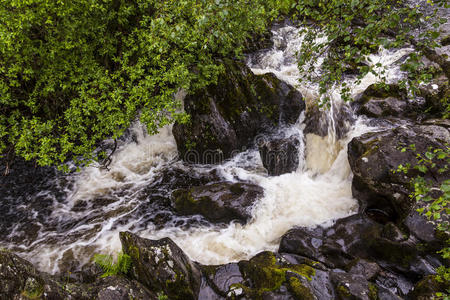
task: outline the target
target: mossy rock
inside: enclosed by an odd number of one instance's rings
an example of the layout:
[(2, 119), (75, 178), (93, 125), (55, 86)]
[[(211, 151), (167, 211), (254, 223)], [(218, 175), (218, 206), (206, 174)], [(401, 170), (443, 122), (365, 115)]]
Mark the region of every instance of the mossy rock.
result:
[(236, 61), (225, 59), (223, 63), (225, 71), (219, 76), (217, 84), (213, 84), (193, 94), (188, 94), (184, 100), (185, 111), (191, 115), (190, 123), (184, 124), (176, 123), (173, 128), (174, 136), (182, 159), (189, 163), (218, 164), (242, 151), (252, 144), (254, 139), (258, 134), (270, 132), (280, 123), (294, 124), (305, 106), (301, 94), (291, 86), (281, 81), (273, 74), (256, 75), (243, 63)]
[(408, 295), (409, 299), (426, 300), (435, 298), (440, 299), (435, 294), (440, 293), (446, 294), (447, 290), (450, 285), (450, 282), (446, 282), (438, 279), (437, 275), (431, 275), (425, 277), (417, 283), (412, 291)]
[(262, 252), (248, 261), (243, 261), (239, 262), (240, 269), (245, 279), (243, 283), (235, 285), (235, 288), (242, 288), (245, 295), (252, 299), (262, 299), (264, 294), (274, 292), (279, 292), (281, 287), (284, 286), (294, 295), (305, 297), (297, 299), (311, 299), (312, 295), (311, 290), (300, 281), (310, 281), (315, 274), (315, 270), (311, 267), (305, 264), (299, 265), (290, 264), (280, 259), (272, 252)]
[(200, 287), (201, 277), (199, 269), (176, 244), (168, 238), (157, 240), (152, 240), (141, 238), (129, 232), (120, 232), (120, 238), (124, 253), (130, 255), (132, 262), (132, 266), (130, 272), (131, 276), (152, 291), (165, 293), (171, 299), (196, 299)]
[(294, 277), (290, 277), (289, 280), (289, 289), (292, 294), (295, 298), (295, 299), (302, 300), (314, 300), (315, 298), (310, 289), (303, 284), (298, 278)]
[(172, 194), (172, 203), (177, 213), (184, 215), (192, 215), (199, 214), (203, 216), (211, 222), (229, 222), (236, 220), (242, 223), (246, 223), (252, 217), (251, 212), (251, 208), (263, 194), (263, 189), (257, 185), (246, 183), (218, 182), (217, 183), (185, 189), (181, 189), (175, 190)]

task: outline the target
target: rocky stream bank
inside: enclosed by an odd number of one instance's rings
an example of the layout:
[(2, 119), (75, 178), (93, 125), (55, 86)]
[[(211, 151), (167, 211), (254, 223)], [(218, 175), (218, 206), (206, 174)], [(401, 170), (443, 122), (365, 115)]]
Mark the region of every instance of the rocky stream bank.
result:
[[(401, 152), (400, 148), (414, 144), (417, 152), (425, 152), (429, 147), (445, 148), (450, 141), (450, 122), (440, 118), (440, 98), (449, 97), (448, 77), (442, 72), (436, 74), (434, 83), (421, 89), (421, 95), (414, 99), (393, 83), (388, 89), (375, 84), (368, 87), (340, 117), (340, 136), (346, 136), (345, 126), (350, 126), (361, 116), (377, 129), (353, 138), (348, 144), (347, 157), (353, 176), (351, 190), (360, 207), (356, 213), (323, 226), (290, 228), (278, 241), (278, 251), (264, 251), (248, 259), (217, 265), (206, 265), (193, 261), (170, 237), (152, 241), (128, 231), (120, 232), (122, 251), (131, 257), (131, 267), (126, 274), (101, 278), (102, 270), (92, 263), (53, 275), (41, 271), (9, 249), (0, 250), (0, 299), (97, 299), (101, 300), (150, 299), (419, 299), (429, 299), (438, 291), (442, 291), (448, 286), (436, 280), (436, 268), (450, 263), (437, 253), (448, 237), (435, 230), (434, 226), (416, 211), (417, 205), (409, 196), (412, 192), (411, 181), (418, 174), (393, 172), (399, 164), (417, 164), (417, 156), (411, 151)], [(185, 109), (192, 117), (189, 124), (174, 124), (173, 131), (179, 154), (185, 165), (196, 164), (219, 164), (251, 147), (257, 148), (269, 178), (297, 171), (300, 140), (299, 136), (280, 136), (278, 128), (295, 124), (303, 112), (305, 132), (314, 137), (326, 136), (329, 124), (321, 123), (318, 109), (308, 108), (302, 95), (297, 89), (272, 74), (255, 75), (244, 63), (225, 60), (226, 72), (217, 84), (184, 99)], [(232, 222), (244, 225), (252, 221), (252, 209), (264, 194), (264, 189), (251, 181), (233, 182), (214, 172), (199, 175), (182, 169), (172, 169), (162, 173), (147, 192), (152, 193), (162, 186), (172, 193), (158, 198), (158, 204), (180, 216), (201, 216), (209, 222), (220, 225)], [(57, 176), (53, 170), (35, 168), (25, 163), (17, 162), (18, 168), (2, 181), (0, 192), (9, 197), (0, 206), (5, 215), (4, 225), (15, 223), (12, 209), (24, 189), (47, 188), (39, 180), (44, 176)], [(450, 177), (449, 171), (439, 174), (431, 168), (425, 176), (437, 186)], [(151, 220), (163, 228), (166, 224), (163, 216)]]

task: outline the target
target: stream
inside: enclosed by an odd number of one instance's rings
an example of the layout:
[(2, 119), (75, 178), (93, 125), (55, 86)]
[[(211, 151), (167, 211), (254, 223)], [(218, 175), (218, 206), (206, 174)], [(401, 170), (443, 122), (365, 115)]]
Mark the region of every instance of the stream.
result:
[[(117, 253), (121, 249), (119, 231), (130, 231), (149, 239), (171, 238), (194, 260), (204, 264), (220, 264), (249, 258), (264, 250), (277, 250), (280, 237), (293, 226), (331, 225), (335, 220), (354, 214), (358, 209), (358, 203), (352, 196), (351, 185), (352, 175), (347, 159), (347, 144), (353, 137), (378, 129), (368, 125), (368, 120), (352, 115), (350, 106), (340, 100), (338, 88), (329, 92), (332, 99), (331, 109), (326, 112), (329, 133), (324, 137), (304, 132), (304, 114), (300, 115), (295, 126), (280, 128), (276, 135), (282, 137), (297, 136), (301, 142), (299, 146), (299, 167), (295, 172), (270, 178), (263, 167), (257, 147), (251, 148), (220, 165), (187, 165), (178, 159), (176, 145), (170, 126), (162, 128), (157, 135), (149, 136), (141, 124), (136, 123), (119, 144), (108, 170), (92, 166), (77, 172), (62, 175), (50, 169), (34, 175), (38, 183), (35, 187), (19, 186), (4, 195), (0, 210), (3, 216), (0, 226), (0, 247), (11, 249), (43, 270), (52, 273), (64, 272), (89, 262), (94, 253)], [(182, 217), (174, 214), (170, 205), (170, 195), (180, 182), (187, 181), (206, 183), (212, 177), (234, 182), (251, 182), (264, 188), (264, 195), (252, 209), (252, 219), (245, 225), (237, 223), (213, 225), (200, 216)], [(318, 100), (318, 87), (307, 83), (297, 84), (301, 76), (296, 65), (296, 53), (302, 42), (299, 28), (286, 24), (273, 28), (273, 47), (247, 56), (247, 64), (255, 74), (274, 73), (278, 78), (291, 84), (301, 91), (308, 105)], [(413, 49), (401, 49), (394, 51), (382, 51), (370, 58), (373, 64), (380, 63), (387, 68), (386, 78), (390, 83), (404, 76), (397, 65)], [(347, 81), (352, 87), (352, 96), (357, 95), (379, 79), (370, 73), (356, 86), (355, 78), (349, 77)], [(343, 131), (344, 135), (337, 135), (337, 129)], [(348, 113), (340, 114), (343, 109)]]

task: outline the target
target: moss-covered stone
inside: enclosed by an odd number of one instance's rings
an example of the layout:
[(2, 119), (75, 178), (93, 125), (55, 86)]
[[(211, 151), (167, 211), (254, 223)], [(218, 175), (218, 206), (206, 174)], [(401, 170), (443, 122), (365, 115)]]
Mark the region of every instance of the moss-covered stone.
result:
[(336, 289), (338, 294), (341, 299), (346, 299), (352, 296), (351, 295), (351, 294), (348, 287), (347, 287), (343, 284), (339, 284)]
[(420, 300), (433, 299), (433, 298), (440, 299), (436, 297), (436, 293), (443, 293), (443, 294), (447, 293), (450, 282), (445, 282), (438, 280), (437, 275), (431, 275), (425, 277), (417, 283), (412, 291), (408, 295), (410, 299), (416, 299)]
[(247, 222), (251, 217), (250, 209), (254, 204), (263, 194), (263, 189), (257, 185), (245, 183), (220, 182), (218, 183), (195, 187), (188, 189), (181, 189), (177, 190), (172, 193), (172, 202), (175, 209), (179, 214), (188, 215), (198, 214), (202, 215), (211, 222), (229, 222), (233, 220), (237, 220), (243, 223)]
[(38, 281), (34, 278), (28, 278), (25, 283), (25, 287), (23, 293), (22, 291), (22, 296), (23, 296), (27, 299), (33, 300), (38, 299), (41, 297), (44, 291), (43, 283)]
[(294, 293), (302, 294), (305, 298), (312, 295), (308, 288), (301, 283), (299, 278), (303, 278), (306, 280), (310, 280), (315, 274), (315, 270), (311, 267), (307, 265), (294, 265), (277, 261), (277, 258), (275, 254), (271, 252), (262, 252), (248, 261), (241, 261), (239, 264), (244, 277), (250, 284), (241, 286), (245, 293), (247, 295), (253, 299), (261, 299), (264, 293), (274, 291), (278, 291), (282, 285), (286, 285)]
[(305, 106), (300, 93), (292, 87), (276, 78), (275, 74), (254, 75), (249, 68), (242, 63), (230, 60), (224, 60), (225, 71), (221, 75), (217, 83), (185, 98), (185, 111), (191, 115), (190, 122), (185, 124), (176, 123), (173, 130), (179, 151), (184, 160), (191, 163), (218, 164), (234, 155), (250, 145), (258, 134), (270, 131), (280, 122), (294, 124)]
[(295, 298), (295, 299), (302, 300), (311, 300), (315, 299), (313, 294), (312, 294), (311, 290), (304, 285), (302, 283), (298, 278), (294, 277), (290, 277), (289, 280), (289, 289)]
[(121, 232), (120, 237), (124, 252), (130, 256), (132, 260), (132, 267), (130, 271), (131, 276), (151, 290), (157, 292), (164, 292), (171, 299), (196, 299), (200, 286), (201, 279), (200, 272), (196, 266), (173, 241), (167, 238), (160, 240), (150, 240), (141, 238), (129, 232)]
[(378, 288), (375, 284), (371, 283), (369, 283), (369, 295), (368, 293), (369, 299), (373, 300), (377, 300), (378, 298)]

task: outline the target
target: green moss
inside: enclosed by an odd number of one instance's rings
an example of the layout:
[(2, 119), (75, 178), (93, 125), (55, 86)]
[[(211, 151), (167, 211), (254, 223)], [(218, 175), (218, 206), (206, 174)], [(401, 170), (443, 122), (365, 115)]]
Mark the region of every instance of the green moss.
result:
[(369, 299), (374, 300), (378, 299), (378, 289), (376, 285), (372, 283), (369, 283)]
[(132, 259), (137, 260), (139, 260), (140, 254), (139, 255), (139, 250), (136, 246), (132, 245), (130, 245), (128, 249), (128, 253)]
[(361, 157), (367, 157), (371, 155), (379, 149), (379, 146), (374, 144), (380, 141), (377, 139), (373, 139), (375, 140), (370, 141), (365, 144), (366, 150)]
[[(253, 299), (260, 299), (265, 292), (275, 291), (280, 289), (283, 284), (290, 284), (291, 279), (287, 279), (293, 277), (292, 274), (288, 277), (286, 273), (290, 272), (303, 277), (310, 281), (315, 274), (315, 270), (311, 267), (307, 265), (285, 265), (281, 266), (277, 264), (276, 256), (271, 252), (264, 252), (252, 258), (249, 262), (241, 262), (240, 266), (243, 271), (245, 278), (250, 279), (253, 285), (251, 289), (249, 288), (243, 290)], [(297, 292), (300, 292), (301, 287), (297, 285)]]
[(181, 189), (173, 192), (173, 194), (172, 194), (175, 199), (175, 203), (176, 207), (181, 209), (184, 210), (186, 205), (187, 206), (191, 205), (195, 205), (197, 204), (197, 200), (193, 197), (191, 192), (187, 190), (183, 189)]
[(217, 266), (209, 265), (205, 265), (207, 266), (202, 266), (202, 270), (204, 274), (208, 277), (214, 277), (217, 271), (218, 267)]
[(304, 277), (310, 281), (311, 281), (313, 276), (315, 276), (315, 269), (310, 266), (305, 264), (300, 264), (302, 265), (294, 265), (285, 269), (296, 273), (301, 276)]
[(289, 277), (289, 289), (293, 295), (296, 299), (305, 300), (311, 300), (315, 299), (313, 294), (311, 293), (310, 289), (303, 285), (299, 279), (295, 277), (291, 277), (290, 279)]
[(25, 287), (21, 295), (27, 299), (33, 300), (36, 299), (40, 299), (44, 291), (44, 288), (42, 284), (38, 282), (35, 278), (28, 278), (25, 283)]
[(342, 298), (347, 298), (351, 296), (351, 294), (347, 287), (346, 287), (343, 285), (338, 285), (337, 290), (338, 295)]
[(190, 299), (194, 299), (194, 293), (190, 287), (187, 283), (187, 282), (184, 275), (176, 272), (174, 280), (166, 280), (165, 286), (166, 284), (165, 291), (170, 299), (178, 299), (183, 300)]
[(244, 192), (245, 192), (245, 190), (242, 186), (242, 184), (238, 183), (234, 184), (230, 186), (230, 191), (234, 194), (240, 195), (241, 194)]

